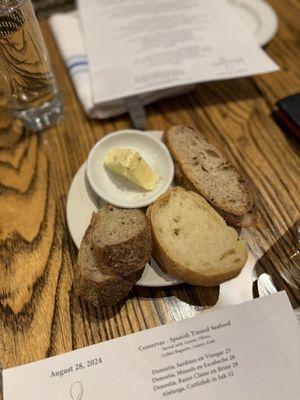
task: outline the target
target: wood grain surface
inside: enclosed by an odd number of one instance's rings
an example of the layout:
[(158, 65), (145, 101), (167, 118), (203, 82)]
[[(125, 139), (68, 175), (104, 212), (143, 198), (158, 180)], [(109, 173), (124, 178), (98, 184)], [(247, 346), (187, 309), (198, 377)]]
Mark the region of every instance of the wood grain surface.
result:
[[(61, 124), (40, 134), (33, 134), (21, 128), (20, 123), (10, 117), (9, 106), (4, 95), (0, 95), (0, 345), (0, 362), (5, 368), (36, 360), (173, 321), (193, 316), (200, 310), (216, 303), (218, 296), (218, 288), (205, 288), (182, 285), (170, 288), (135, 288), (123, 303), (111, 308), (94, 308), (82, 301), (73, 293), (72, 280), (77, 253), (67, 229), (65, 211), (67, 194), (73, 177), (95, 142), (104, 135), (116, 130), (131, 127), (128, 115), (105, 121), (88, 121), (81, 108), (47, 23), (43, 21), (42, 26), (57, 76), (65, 105), (65, 119)], [(248, 240), (250, 250), (257, 259), (257, 269), (269, 271), (280, 287), (288, 289), (293, 305), (300, 304), (299, 266), (291, 265), (288, 259), (295, 250), (292, 228), (299, 216), (300, 199), (299, 186), (300, 165), (299, 143), (280, 129), (272, 117), (276, 100), (300, 91), (299, 26), (300, 6), (299, 0), (271, 0), (280, 18), (279, 34), (265, 49), (280, 65), (281, 71), (252, 78), (202, 84), (191, 94), (159, 102), (147, 107), (148, 121), (147, 129), (162, 130), (174, 124), (187, 124), (200, 129), (207, 137), (224, 151), (232, 162), (247, 178), (252, 188), (259, 215), (257, 225), (240, 233)]]

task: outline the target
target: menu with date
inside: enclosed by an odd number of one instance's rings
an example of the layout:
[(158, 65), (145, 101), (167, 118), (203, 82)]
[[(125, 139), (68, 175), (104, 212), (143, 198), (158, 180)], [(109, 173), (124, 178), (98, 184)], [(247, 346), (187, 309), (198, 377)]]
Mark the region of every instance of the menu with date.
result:
[(99, 104), (131, 96), (199, 82), (218, 80), (248, 76), (278, 70), (277, 66), (259, 46), (234, 11), (231, 4), (226, 0), (82, 0), (78, 0), (79, 9), (89, 63), (94, 102)]
[(298, 324), (285, 292), (279, 293), (238, 305), (199, 314), (195, 317), (119, 338), (54, 357), (3, 371), (3, 380), (4, 400), (94, 400), (171, 399), (248, 400), (294, 400), (300, 398), (300, 341)]

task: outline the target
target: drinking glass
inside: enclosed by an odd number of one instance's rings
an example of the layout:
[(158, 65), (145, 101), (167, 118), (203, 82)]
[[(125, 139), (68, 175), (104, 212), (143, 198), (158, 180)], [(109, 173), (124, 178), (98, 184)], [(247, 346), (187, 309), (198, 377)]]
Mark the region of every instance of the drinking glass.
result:
[(30, 0), (0, 0), (0, 71), (6, 79), (10, 88), (14, 111), (17, 117), (22, 120), (24, 124), (35, 131), (39, 131), (47, 127), (58, 123), (62, 117), (63, 113), (63, 108), (55, 77), (49, 61), (49, 57), (43, 37)]

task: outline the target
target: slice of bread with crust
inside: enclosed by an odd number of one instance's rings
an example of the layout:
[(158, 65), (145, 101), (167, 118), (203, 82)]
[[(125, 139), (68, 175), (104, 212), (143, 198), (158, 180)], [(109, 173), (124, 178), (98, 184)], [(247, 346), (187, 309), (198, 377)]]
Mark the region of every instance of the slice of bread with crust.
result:
[(95, 227), (92, 234), (92, 240), (96, 255), (104, 271), (113, 272), (123, 277), (127, 277), (132, 274), (144, 268), (151, 256), (152, 250), (152, 242), (150, 226), (145, 214), (141, 210), (133, 209), (123, 209), (115, 207), (111, 205), (107, 205), (100, 209), (95, 218)]
[(133, 281), (123, 279), (123, 278), (113, 273), (106, 273), (101, 270), (101, 266), (95, 254), (92, 242), (92, 234), (96, 221), (96, 217), (94, 215), (88, 228), (83, 238), (79, 251), (75, 273), (74, 282), (74, 288), (76, 293), (85, 300), (96, 306), (110, 306), (115, 304), (127, 295), (133, 286)]
[(196, 193), (176, 186), (161, 196), (148, 208), (147, 215), (150, 221), (154, 246), (154, 256), (164, 271), (169, 274), (193, 285), (214, 286), (237, 276), (245, 264), (247, 257), (247, 249), (245, 241), (239, 239), (236, 231), (232, 228), (227, 226), (223, 219), (208, 203), (203, 197)]
[(231, 224), (238, 226), (249, 226), (255, 221), (256, 215), (252, 196), (245, 182), (241, 176), (221, 152), (208, 142), (201, 133), (192, 128), (184, 126), (175, 126), (167, 130), (164, 135), (164, 139), (168, 147), (175, 162), (175, 174), (178, 183), (187, 189), (192, 190), (200, 194)]

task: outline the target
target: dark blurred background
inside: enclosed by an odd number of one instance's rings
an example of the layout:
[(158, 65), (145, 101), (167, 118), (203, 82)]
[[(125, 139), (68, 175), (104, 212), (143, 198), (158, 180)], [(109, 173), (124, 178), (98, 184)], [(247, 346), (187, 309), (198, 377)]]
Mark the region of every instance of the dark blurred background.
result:
[(39, 18), (48, 16), (55, 12), (60, 11), (66, 11), (70, 10), (75, 9), (75, 0), (32, 0), (34, 7), (36, 13)]

